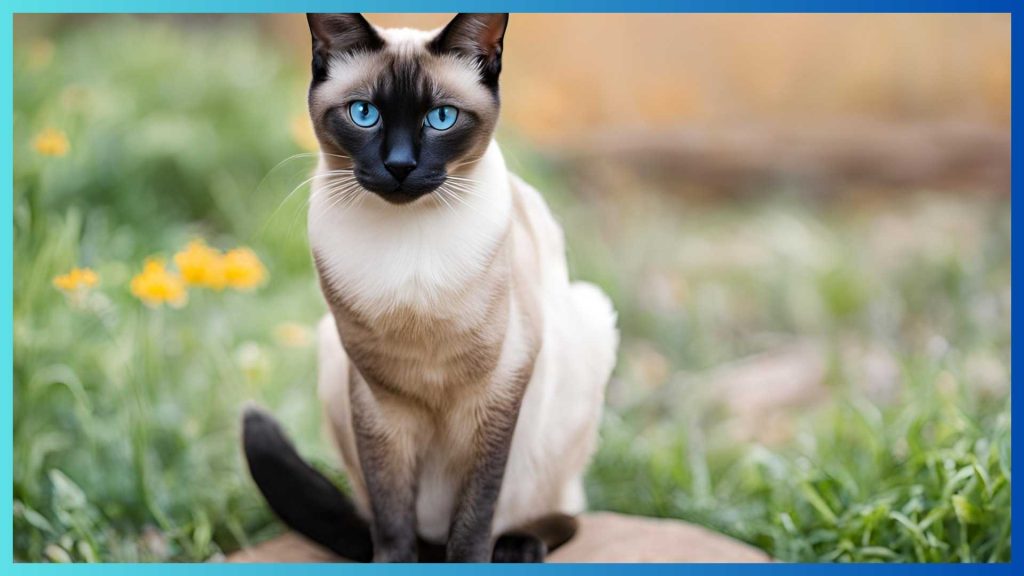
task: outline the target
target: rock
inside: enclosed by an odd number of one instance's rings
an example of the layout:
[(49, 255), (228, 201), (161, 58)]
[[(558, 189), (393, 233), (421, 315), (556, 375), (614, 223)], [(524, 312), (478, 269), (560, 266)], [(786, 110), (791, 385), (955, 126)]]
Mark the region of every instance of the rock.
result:
[(293, 532), (289, 532), (251, 547), (240, 550), (227, 556), (226, 561), (233, 563), (324, 563), (343, 562), (347, 561)]
[(718, 562), (770, 562), (770, 558), (762, 551), (728, 537), (695, 525), (676, 520), (646, 518), (603, 512), (587, 514), (581, 517), (580, 530), (571, 541), (553, 553), (548, 560), (552, 562), (657, 562), (668, 563), (691, 562), (711, 563)]
[[(732, 563), (755, 563), (772, 561), (764, 552), (728, 537), (682, 521), (636, 517), (604, 512), (581, 515), (580, 530), (572, 540), (549, 556), (548, 562), (575, 563), (591, 562), (610, 563), (653, 562), (668, 563), (696, 562), (705, 563), (727, 562)], [(293, 533), (286, 534), (230, 555), (225, 559), (229, 562), (256, 563), (296, 563), (341, 562), (346, 561)]]

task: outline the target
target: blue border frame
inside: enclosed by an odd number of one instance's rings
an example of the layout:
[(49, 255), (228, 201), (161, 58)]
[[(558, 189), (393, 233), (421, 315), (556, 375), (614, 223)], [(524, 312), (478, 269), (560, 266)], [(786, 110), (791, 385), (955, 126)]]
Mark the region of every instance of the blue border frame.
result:
[[(345, 2), (328, 0), (152, 0), (8, 0), (0, 9), (0, 154), (0, 189), (6, 199), (0, 206), (0, 251), (3, 261), (0, 297), (8, 303), (0, 312), (0, 365), (4, 365), (0, 384), (0, 451), (9, 455), (0, 459), (0, 573), (17, 575), (38, 574), (212, 574), (278, 574), (284, 570), (294, 574), (332, 574), (340, 570), (362, 574), (404, 574), (411, 570), (421, 574), (479, 574), (481, 570), (491, 574), (520, 574), (536, 571), (565, 574), (666, 574), (685, 572), (692, 574), (731, 574), (735, 572), (797, 575), (818, 573), (861, 574), (865, 565), (819, 564), (727, 565), (500, 565), (468, 566), (446, 565), (351, 565), (137, 564), (66, 565), (13, 563), (13, 107), (13, 17), (14, 13), (203, 12), (282, 13), (316, 11), (417, 12), (492, 11), (530, 12), (976, 12), (1016, 13), (1014, 2), (1007, 0), (618, 0), (355, 0)], [(1015, 556), (1010, 564), (978, 565), (872, 565), (870, 569), (877, 574), (963, 574), (976, 571), (997, 575), (1020, 573), (1024, 563)], [(1020, 203), (1012, 201), (1020, 186), (1014, 179), (1011, 194), (1011, 219), (1019, 219)], [(1019, 461), (1018, 434), (1012, 432), (1012, 458)], [(1012, 172), (1020, 168), (1021, 154), (1012, 149)], [(1019, 308), (1012, 308), (1012, 328), (1022, 320)], [(1019, 44), (1021, 33), (1011, 25), (1012, 45)], [(1012, 342), (1012, 363), (1016, 363), (1021, 346)], [(1011, 101), (1011, 113), (1018, 109), (1020, 99), (1014, 91)], [(1020, 548), (1016, 533), (1011, 534), (1011, 550)], [(1011, 418), (1018, 419), (1019, 406), (1011, 402)], [(1020, 130), (1017, 124), (1011, 124), (1012, 139), (1017, 139)], [(1019, 59), (1013, 57), (1012, 76), (1017, 76)], [(1011, 384), (1011, 397), (1021, 387), (1014, 378)], [(1015, 238), (1010, 241), (1013, 253), (1021, 242)], [(1022, 492), (1011, 484), (1013, 500)], [(1011, 512), (1013, 524), (1017, 524), (1019, 514)], [(1016, 290), (1011, 284), (1011, 297), (1016, 297)]]

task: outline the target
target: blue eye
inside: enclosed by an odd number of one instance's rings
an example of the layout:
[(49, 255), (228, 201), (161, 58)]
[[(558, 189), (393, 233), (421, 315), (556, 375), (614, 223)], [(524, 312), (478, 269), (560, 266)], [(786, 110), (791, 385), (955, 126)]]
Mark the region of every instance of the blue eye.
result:
[(353, 122), (358, 126), (366, 128), (371, 127), (377, 123), (380, 117), (379, 110), (372, 104), (366, 101), (359, 100), (352, 103), (349, 107), (350, 116)]
[(433, 128), (441, 131), (449, 129), (455, 122), (458, 116), (458, 110), (451, 106), (440, 106), (429, 111), (424, 120), (424, 124)]

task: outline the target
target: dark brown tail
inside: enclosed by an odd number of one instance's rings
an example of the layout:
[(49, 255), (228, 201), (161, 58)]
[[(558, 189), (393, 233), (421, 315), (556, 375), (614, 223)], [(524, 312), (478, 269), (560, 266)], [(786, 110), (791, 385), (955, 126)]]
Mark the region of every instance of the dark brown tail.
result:
[(304, 461), (279, 425), (269, 413), (254, 407), (246, 409), (243, 418), (243, 446), (251, 475), (272, 510), (290, 528), (343, 557), (358, 562), (370, 562), (373, 556), (371, 535), (368, 524), (357, 512), (351, 500), (323, 475)]

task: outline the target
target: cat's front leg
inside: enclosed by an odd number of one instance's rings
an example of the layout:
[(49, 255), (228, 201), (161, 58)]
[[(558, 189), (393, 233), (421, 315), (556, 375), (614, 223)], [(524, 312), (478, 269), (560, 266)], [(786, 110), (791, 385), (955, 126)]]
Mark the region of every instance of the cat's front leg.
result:
[(417, 427), (415, 418), (396, 417), (401, 407), (381, 405), (371, 392), (368, 384), (360, 378), (352, 387), (352, 414), (360, 462), (369, 496), (373, 519), (371, 527), (374, 562), (415, 562), (417, 558), (417, 546), (415, 501), (416, 493)]
[(476, 432), (469, 468), (452, 521), (446, 552), (446, 559), (450, 562), (490, 562), (492, 554), (491, 528), (520, 407), (521, 391), (517, 394), (507, 395), (481, 408), (483, 425)]

